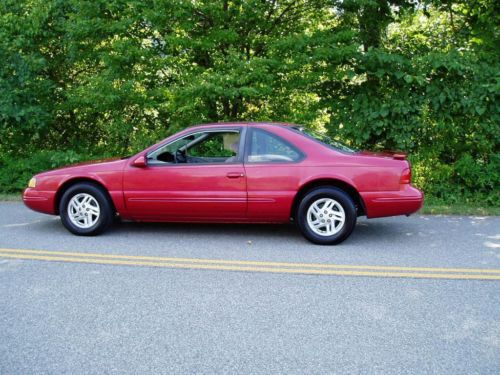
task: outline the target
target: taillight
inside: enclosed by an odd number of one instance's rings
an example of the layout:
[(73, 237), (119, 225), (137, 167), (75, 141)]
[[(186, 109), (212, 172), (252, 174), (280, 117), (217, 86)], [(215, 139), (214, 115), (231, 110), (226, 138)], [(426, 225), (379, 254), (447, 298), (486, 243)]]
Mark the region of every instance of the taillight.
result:
[(410, 184), (411, 182), (411, 169), (409, 168), (407, 168), (403, 170), (402, 173), (400, 180), (400, 184)]

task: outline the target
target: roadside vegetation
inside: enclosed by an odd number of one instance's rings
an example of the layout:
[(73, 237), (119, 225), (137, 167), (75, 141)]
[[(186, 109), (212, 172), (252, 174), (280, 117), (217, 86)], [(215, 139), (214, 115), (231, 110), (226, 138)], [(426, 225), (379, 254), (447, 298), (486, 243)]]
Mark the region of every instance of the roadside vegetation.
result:
[(0, 193), (18, 193), (34, 173), (83, 160), (131, 154), (189, 125), (206, 122), (242, 120), (295, 122), (360, 148), (401, 150), (410, 153), (415, 184), (424, 190), (428, 203), (423, 212), (438, 213), (497, 213), (500, 206), (500, 73), (498, 23), (500, 14), (497, 1), (379, 0), (222, 0), (200, 1), (154, 0), (2, 0), (0, 8)]
[(22, 201), (21, 194), (22, 193), (15, 193), (17, 194), (11, 193), (10, 194), (4, 193), (0, 193), (0, 201), (3, 202), (18, 202)]
[(484, 216), (500, 216), (500, 207), (496, 206), (482, 205), (478, 202), (474, 202), (473, 204), (467, 203), (454, 203), (450, 204), (437, 201), (432, 198), (429, 200), (425, 200), (423, 208), (416, 214), (453, 215)]

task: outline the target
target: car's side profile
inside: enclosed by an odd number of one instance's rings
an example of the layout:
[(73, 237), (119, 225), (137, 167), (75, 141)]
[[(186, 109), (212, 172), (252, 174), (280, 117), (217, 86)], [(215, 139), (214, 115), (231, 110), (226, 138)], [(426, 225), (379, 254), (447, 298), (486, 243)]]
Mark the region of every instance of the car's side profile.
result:
[(357, 216), (364, 215), (370, 218), (398, 215), (408, 215), (417, 211), (423, 204), (423, 194), (411, 185), (411, 168), (403, 154), (356, 152), (340, 145), (330, 145), (305, 133), (297, 126), (268, 123), (222, 123), (191, 127), (129, 158), (86, 163), (37, 174), (23, 193), (23, 202), (35, 211), (61, 216), (62, 224), (72, 233), (80, 235), (94, 235), (108, 229), (117, 214), (123, 219), (139, 221), (192, 222), (286, 223), (293, 219), (307, 239), (317, 244), (337, 244), (347, 238), (355, 227)]

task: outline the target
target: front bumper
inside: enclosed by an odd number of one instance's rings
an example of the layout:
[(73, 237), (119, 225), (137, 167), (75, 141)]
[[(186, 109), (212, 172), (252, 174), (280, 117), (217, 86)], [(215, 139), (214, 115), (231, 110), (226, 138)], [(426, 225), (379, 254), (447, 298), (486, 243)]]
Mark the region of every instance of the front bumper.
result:
[(26, 188), (23, 193), (22, 198), (25, 205), (32, 210), (48, 214), (55, 214), (55, 192), (49, 191), (41, 191), (34, 188)]
[(367, 217), (371, 218), (413, 214), (419, 210), (423, 205), (424, 197), (423, 192), (416, 188), (408, 184), (409, 185), (402, 185), (402, 190), (397, 191), (366, 192), (361, 194), (365, 204)]

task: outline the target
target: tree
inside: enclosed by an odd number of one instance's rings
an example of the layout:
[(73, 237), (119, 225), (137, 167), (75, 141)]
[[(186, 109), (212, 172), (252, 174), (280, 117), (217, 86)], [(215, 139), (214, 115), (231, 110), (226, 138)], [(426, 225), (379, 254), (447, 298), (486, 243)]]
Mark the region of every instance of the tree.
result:
[(21, 188), (28, 173), (77, 160), (97, 156), (132, 153), (180, 129), (195, 123), (240, 120), (270, 120), (300, 123), (362, 148), (406, 150), (412, 154), (417, 183), (435, 196), (474, 199), (476, 193), (499, 205), (500, 197), (491, 193), (499, 183), (499, 107), (498, 4), (492, 0), (209, 0), (4, 0), (0, 5), (0, 165), (0, 189), (11, 189), (13, 177)]

